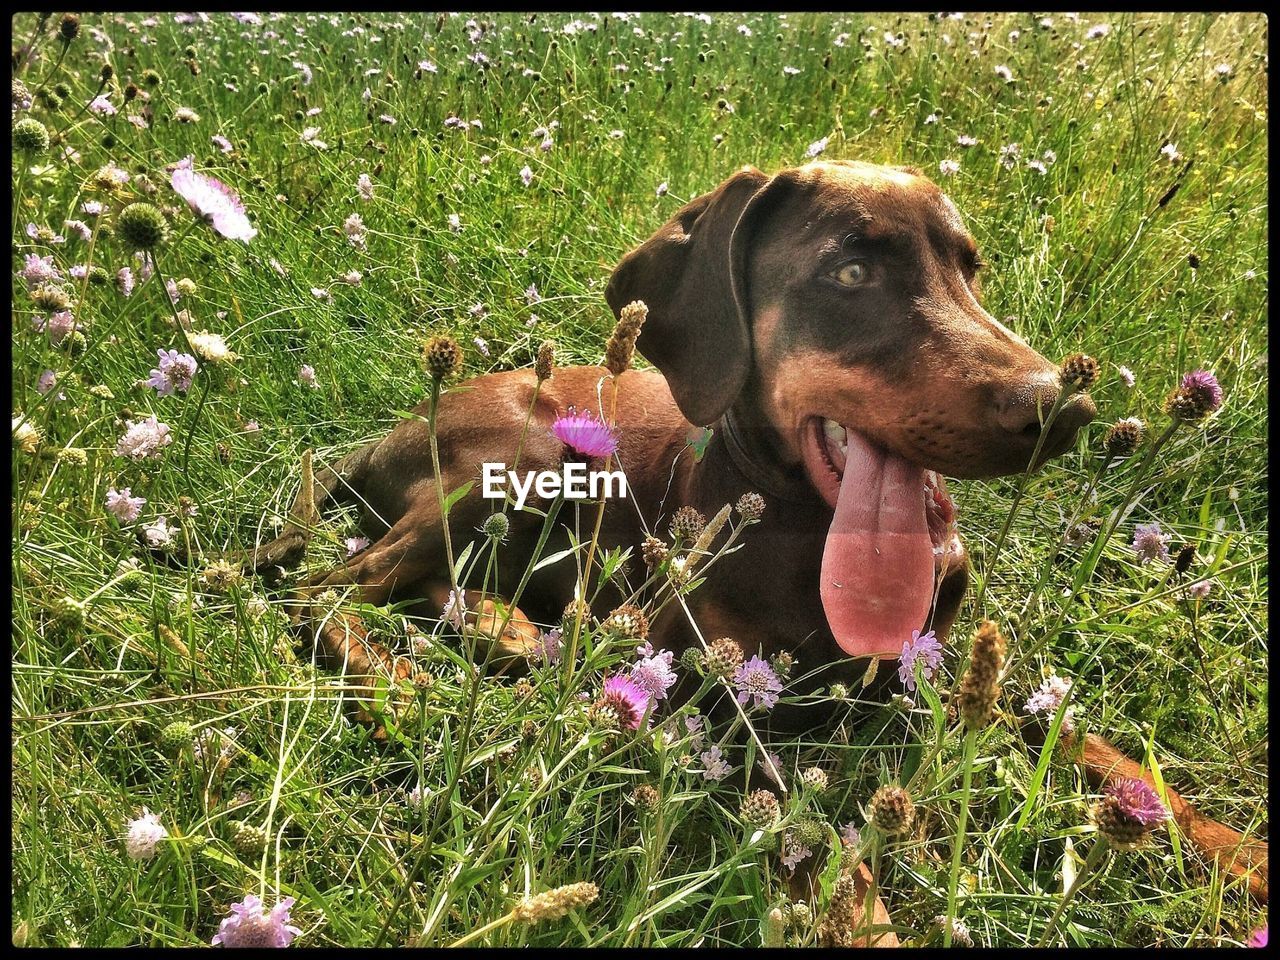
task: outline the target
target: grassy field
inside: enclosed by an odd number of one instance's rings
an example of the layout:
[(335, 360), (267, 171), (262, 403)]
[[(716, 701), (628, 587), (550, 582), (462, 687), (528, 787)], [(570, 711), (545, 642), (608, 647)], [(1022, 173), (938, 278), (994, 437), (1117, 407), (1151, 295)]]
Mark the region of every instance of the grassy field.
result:
[[(38, 120), (51, 142), (26, 127), (13, 159), (12, 912), (16, 941), (44, 945), (208, 944), (233, 901), (292, 897), (298, 945), (508, 945), (746, 945), (818, 942), (845, 824), (864, 828), (869, 796), (881, 784), (911, 781), (919, 827), (880, 851), (880, 890), (904, 943), (940, 943), (937, 916), (952, 910), (979, 946), (1036, 944), (1095, 840), (1089, 788), (1069, 761), (1027, 747), (1016, 721), (1048, 670), (1073, 679), (1075, 721), (1157, 768), (1205, 812), (1254, 837), (1267, 836), (1267, 23), (1262, 16), (792, 15), (219, 15), (86, 16), (65, 42), (59, 15), (14, 17), (15, 121)], [(602, 290), (614, 263), (683, 204), (749, 162), (769, 172), (816, 155), (919, 166), (954, 198), (987, 258), (985, 304), (1051, 359), (1081, 350), (1099, 359), (1098, 419), (1069, 454), (1030, 479), (953, 483), (984, 606), (971, 591), (941, 670), (910, 710), (831, 697), (832, 730), (770, 745), (789, 783), (777, 825), (753, 831), (740, 818), (746, 772), (759, 758), (730, 728), (691, 733), (681, 720), (696, 708), (660, 705), (649, 733), (620, 738), (590, 727), (579, 699), (634, 656), (598, 631), (568, 690), (558, 669), (535, 667), (528, 686), (474, 674), (444, 624), (421, 622), (420, 663), (433, 682), (400, 707), (390, 748), (346, 720), (330, 674), (315, 669), (279, 611), (288, 587), (218, 580), (200, 562), (166, 563), (138, 543), (141, 529), (193, 556), (249, 546), (274, 536), (295, 493), (304, 449), (325, 463), (387, 430), (428, 392), (421, 341), (448, 332), (464, 346), (466, 375), (530, 365), (542, 339), (556, 340), (558, 363), (598, 362), (613, 324)], [(1265, 919), (1240, 887), (1163, 828), (1142, 851), (1112, 856), (1063, 912), (1054, 941), (1075, 945), (1240, 945)], [(950, 690), (982, 615), (1000, 623), (1015, 655), (997, 721), (980, 734), (971, 765), (932, 692)], [(1097, 475), (1103, 430), (1118, 417), (1142, 417), (1153, 437), (1169, 422), (1160, 405), (1185, 371), (1214, 371), (1227, 399), (1208, 421), (1180, 428), (1145, 467), (1141, 455)], [(164, 167), (186, 158), (239, 193), (257, 235), (225, 240), (186, 208)], [(190, 351), (179, 325), (221, 337), (234, 356), (200, 361), (189, 388), (163, 396), (145, 382), (160, 350)], [(787, 909), (787, 873), (775, 853), (802, 827), (830, 870), (811, 912)], [(149, 276), (116, 227), (117, 212), (135, 200), (157, 205), (169, 223)], [(533, 923), (508, 913), (524, 897), (578, 881), (597, 884), (599, 897), (562, 918)], [(1152, 523), (1198, 555), (1188, 574), (1135, 556), (1134, 525)], [(126, 426), (155, 414), (173, 440), (152, 459), (117, 455)], [(1090, 545), (1062, 545), (1068, 519), (1112, 518), (1117, 527), (1088, 578)], [(355, 514), (330, 516), (310, 546), (307, 569), (340, 561)], [(150, 859), (131, 859), (123, 838), (146, 807), (168, 831)], [(408, 646), (400, 613), (382, 608), (365, 617), (390, 642)], [(133, 523), (105, 509), (109, 489), (146, 499)], [(734, 773), (718, 782), (702, 775), (708, 746), (719, 743)], [(479, 533), (457, 531), (457, 542), (477, 541), (467, 569), (477, 583), (489, 548)], [(1025, 490), (998, 558), (991, 552), (1019, 488)], [(796, 771), (820, 767), (827, 789), (802, 789)], [(962, 845), (957, 893), (948, 907), (951, 858)], [(1212, 590), (1195, 599), (1184, 584), (1207, 576)], [(77, 330), (56, 327), (62, 297)], [(964, 769), (972, 794), (960, 829)]]

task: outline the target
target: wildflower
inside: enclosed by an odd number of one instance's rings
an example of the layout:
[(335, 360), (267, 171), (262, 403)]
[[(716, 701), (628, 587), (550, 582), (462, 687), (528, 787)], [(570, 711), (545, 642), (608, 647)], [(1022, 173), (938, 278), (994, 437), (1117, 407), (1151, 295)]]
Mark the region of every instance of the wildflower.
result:
[(456, 212), (448, 215), (448, 224), (450, 231), (456, 234), (461, 233), (463, 228), (461, 223), (460, 216)]
[(985, 620), (979, 627), (975, 637), (968, 670), (962, 680), (957, 697), (960, 715), (968, 729), (980, 729), (990, 721), (1000, 690), (998, 679), (1003, 666), (1006, 649), (1006, 642), (994, 623)]
[(784, 853), (780, 861), (790, 872), (794, 872), (796, 866), (805, 859), (812, 855), (812, 850), (807, 846), (800, 845), (788, 837), (783, 844)]
[(549, 665), (559, 662), (563, 645), (562, 632), (558, 627), (540, 634), (537, 651), (543, 662)]
[(850, 821), (842, 826), (838, 832), (843, 845), (856, 847), (861, 841), (860, 831), (854, 822)]
[(533, 178), (533, 173), (531, 169), (528, 165), (522, 167), (519, 173), (520, 178), (523, 184), (526, 188), (531, 185)]
[(777, 752), (770, 750), (766, 750), (763, 756), (759, 759), (757, 766), (761, 772), (780, 787), (784, 785), (782, 780), (783, 760)]
[(290, 911), (295, 902), (294, 897), (286, 897), (270, 910), (266, 911), (260, 899), (252, 894), (247, 894), (242, 902), (230, 905), (230, 915), (222, 920), (217, 933), (212, 940), (212, 945), (227, 947), (268, 947), (277, 948), (288, 947), (295, 936), (301, 933), (301, 929), (290, 924)]
[(1020, 144), (1014, 143), (1010, 143), (1000, 147), (999, 162), (1007, 169), (1012, 169), (1016, 164), (1021, 152)]
[(74, 234), (79, 237), (82, 241), (87, 242), (92, 238), (92, 230), (88, 225), (79, 220), (64, 220), (64, 227), (68, 232)]
[(442, 381), (457, 371), (462, 365), (462, 351), (457, 342), (451, 337), (434, 337), (424, 343), (423, 352), (428, 370), (433, 379)]
[(1224, 62), (1216, 65), (1214, 71), (1220, 80), (1225, 81), (1231, 74), (1233, 69), (1232, 65)]
[(365, 201), (372, 201), (374, 194), (374, 185), (371, 179), (367, 173), (363, 173), (359, 175), (357, 182), (357, 191), (360, 198)]
[(1113, 847), (1119, 850), (1130, 850), (1140, 846), (1150, 832), (1169, 818), (1169, 813), (1155, 791), (1143, 780), (1125, 777), (1115, 780), (1106, 787), (1103, 798), (1093, 807), (1093, 815), (1100, 834)]
[(251, 226), (242, 203), (239, 198), (230, 188), (214, 177), (196, 173), (193, 168), (193, 158), (189, 156), (178, 163), (171, 175), (170, 182), (172, 187), (200, 217), (204, 218), (220, 236), (248, 243), (257, 234), (257, 230)]
[(955, 174), (960, 169), (960, 165), (958, 161), (951, 159), (945, 159), (939, 162), (939, 170), (941, 175), (948, 176)]
[(487, 358), (491, 356), (490, 349), (486, 340), (479, 336), (475, 336), (472, 341), (481, 355)]
[(237, 355), (230, 350), (221, 336), (217, 334), (206, 332), (188, 333), (188, 341), (192, 349), (202, 358), (211, 363), (229, 362), (237, 359)]
[(172, 442), (169, 427), (152, 415), (145, 420), (129, 423), (125, 433), (116, 444), (115, 455), (137, 460), (158, 457), (161, 450)]
[[(953, 917), (950, 921), (951, 935), (951, 941), (953, 945), (969, 948), (973, 946), (972, 936), (966, 924), (958, 918)], [(940, 928), (945, 929), (948, 924), (946, 914), (938, 914), (933, 919), (933, 923)]]
[(820, 767), (812, 766), (802, 771), (799, 778), (802, 786), (816, 793), (823, 793), (828, 788), (828, 775)]
[(110, 488), (107, 493), (104, 507), (122, 523), (132, 523), (139, 517), (142, 508), (147, 501), (142, 497), (135, 497), (131, 495), (131, 488), (126, 487), (121, 490)]
[(909, 794), (901, 786), (885, 785), (877, 789), (870, 801), (869, 808), (871, 824), (885, 834), (891, 836), (909, 831), (914, 821), (915, 813), (914, 805)]
[(223, 153), (230, 153), (233, 149), (232, 143), (224, 136), (215, 134), (210, 138), (214, 145)]
[(689, 542), (697, 539), (705, 527), (706, 519), (699, 511), (688, 505), (680, 507), (675, 513), (669, 527), (669, 534), (675, 542)]
[(192, 746), (193, 750), (193, 756), (197, 764), (203, 764), (215, 758), (228, 760), (234, 755), (236, 750), (234, 741), (235, 731), (234, 727), (229, 726), (220, 732), (211, 727), (205, 728), (196, 738)]
[(135, 287), (135, 281), (132, 269), (126, 266), (121, 268), (117, 273), (116, 278), (117, 287), (123, 296), (127, 298), (131, 296)]
[(1111, 28), (1109, 24), (1101, 23), (1090, 28), (1086, 33), (1086, 39), (1092, 40), (1104, 37), (1109, 34)]
[(1206, 599), (1213, 587), (1216, 581), (1212, 579), (1206, 579), (1197, 582), (1188, 587), (1188, 592), (1194, 599), (1201, 600)]
[(1103, 446), (1107, 455), (1114, 458), (1128, 456), (1141, 444), (1144, 433), (1144, 425), (1141, 419), (1130, 417), (1119, 420), (1110, 427), (1104, 437)]
[[(1049, 718), (1056, 716), (1057, 712), (1070, 693), (1072, 681), (1069, 677), (1061, 677), (1056, 674), (1051, 674), (1042, 683), (1036, 692), (1031, 695), (1024, 706), (1024, 712), (1033, 715), (1043, 715)], [(1063, 729), (1069, 731), (1073, 728), (1074, 707), (1069, 706), (1065, 712), (1062, 723)]]
[(328, 144), (317, 137), (321, 128), (313, 126), (304, 128), (300, 136), (301, 142), (314, 148), (323, 151), (328, 149)]
[(699, 755), (703, 768), (701, 775), (705, 781), (719, 781), (725, 778), (732, 772), (732, 768), (724, 759), (720, 747), (714, 745)]
[(974, 146), (978, 143), (977, 139), (969, 135), (959, 135), (956, 140), (957, 145), (966, 148)]
[(1004, 65), (996, 65), (994, 72), (1006, 83), (1010, 83), (1015, 82), (1010, 68)]
[(175, 530), (169, 526), (166, 518), (160, 517), (150, 524), (144, 526), (142, 530), (143, 537), (150, 548), (162, 550), (172, 545), (174, 537)]
[(481, 529), (488, 538), (496, 542), (504, 542), (509, 531), (509, 518), (503, 513), (493, 513), (488, 516), (483, 523)]
[(1143, 565), (1154, 560), (1169, 561), (1168, 543), (1171, 538), (1168, 534), (1163, 533), (1158, 522), (1149, 524), (1139, 524), (1135, 526), (1135, 532), (1132, 546), (1139, 559), (1139, 563)]
[[(38, 379), (36, 387), (37, 391), (42, 395), (46, 394), (57, 386), (57, 373), (50, 369), (45, 369)], [(65, 395), (59, 392), (58, 399), (65, 399)]]
[(586, 906), (595, 901), (599, 894), (598, 887), (593, 883), (583, 883), (565, 885), (543, 893), (523, 898), (512, 911), (515, 921), (533, 923), (561, 918), (573, 911)]
[(115, 222), (116, 233), (125, 244), (132, 249), (142, 251), (149, 251), (163, 244), (168, 237), (168, 226), (161, 212), (154, 205), (143, 202), (136, 202), (128, 205), (117, 214)]
[(664, 181), (657, 186), (655, 193), (658, 198), (665, 196), (668, 191), (668, 183)]
[(711, 674), (727, 678), (735, 674), (743, 663), (744, 655), (740, 645), (733, 639), (725, 637), (714, 641), (709, 645), (705, 663), (707, 671)]
[(745, 705), (750, 698), (754, 697), (754, 706), (770, 709), (777, 703), (777, 694), (782, 691), (782, 685), (772, 668), (758, 656), (753, 656), (750, 660), (738, 667), (733, 676), (733, 683), (737, 690), (736, 699), (740, 705)]
[(1217, 379), (1211, 372), (1204, 370), (1197, 370), (1184, 375), (1179, 387), (1172, 391), (1166, 399), (1164, 406), (1165, 411), (1177, 419), (1188, 422), (1192, 422), (1200, 420), (1217, 410), (1223, 402), (1223, 391)]
[(465, 591), (459, 589), (456, 594), (452, 589), (442, 610), (441, 618), (452, 625), (460, 632), (464, 630), (465, 623), (466, 605)]
[(765, 829), (776, 823), (780, 812), (777, 797), (769, 790), (760, 789), (750, 792), (744, 800), (740, 809), (740, 818), (749, 826), (761, 829)]
[(809, 144), (805, 154), (807, 158), (811, 159), (815, 158), (824, 152), (829, 142), (829, 137), (824, 137)]
[(12, 420), (13, 444), (26, 453), (30, 454), (35, 453), (41, 441), (40, 431), (29, 421), (20, 416), (14, 416)]
[(1117, 367), (1117, 373), (1120, 378), (1126, 387), (1132, 388), (1136, 382), (1136, 378), (1131, 369), (1122, 365)]
[(1029, 159), (1026, 164), (1027, 167), (1034, 170), (1042, 175), (1047, 174), (1047, 167), (1045, 163), (1039, 160), (1033, 159)]
[(593, 412), (577, 413), (571, 406), (569, 413), (558, 417), (552, 424), (551, 434), (578, 454), (589, 457), (609, 457), (616, 451), (618, 446), (618, 438), (614, 428), (600, 419)]
[(302, 364), (298, 370), (297, 379), (300, 384), (310, 387), (314, 389), (318, 389), (318, 384), (314, 368), (308, 364)]
[(197, 123), (200, 119), (200, 115), (194, 109), (184, 106), (180, 106), (174, 110), (173, 119), (177, 122), (187, 124)]
[(105, 95), (99, 95), (92, 100), (88, 105), (88, 110), (93, 113), (103, 116), (112, 116), (117, 113), (117, 109)]
[(597, 725), (606, 728), (634, 730), (638, 729), (651, 703), (650, 693), (630, 678), (616, 674), (605, 681), (601, 694), (591, 707), (590, 716)]
[(171, 396), (176, 389), (185, 392), (189, 391), (194, 376), (198, 369), (198, 364), (193, 356), (186, 354), (180, 354), (175, 350), (158, 349), (157, 353), (159, 358), (159, 367), (150, 371), (150, 378), (146, 381), (146, 385), (155, 388), (158, 396)]
[(742, 495), (735, 504), (735, 508), (744, 523), (750, 523), (759, 521), (765, 508), (765, 502), (762, 496), (754, 492), (749, 492)]
[(913, 630), (911, 641), (904, 642), (900, 656), (899, 677), (908, 690), (915, 691), (917, 688), (913, 669), (917, 660), (923, 660), (922, 672), (925, 679), (931, 680), (942, 660), (942, 647), (935, 637), (934, 630), (921, 635), (920, 630)]
[[(600, 626), (604, 632), (621, 639), (632, 638), (645, 641), (649, 631), (649, 622), (642, 609), (632, 604), (624, 604), (611, 612)], [(646, 643), (636, 651), (645, 656), (653, 656), (651, 647)]]
[(800, 69), (786, 64), (783, 68), (784, 75), (789, 76), (797, 75), (802, 72)]
[(668, 689), (675, 684), (678, 678), (672, 668), (674, 654), (670, 651), (659, 651), (658, 653), (644, 657), (631, 667), (630, 678), (648, 694), (655, 702), (666, 698)]
[(160, 823), (160, 817), (144, 807), (140, 817), (129, 822), (125, 840), (126, 852), (131, 860), (147, 860), (154, 857), (158, 843), (169, 836), (167, 829)]
[(114, 192), (129, 182), (131, 178), (127, 172), (110, 161), (95, 172), (92, 179), (94, 183), (98, 188), (107, 192)]
[(1268, 926), (1266, 925), (1252, 932), (1246, 945), (1251, 948), (1266, 948), (1268, 945)]
[(201, 580), (209, 590), (215, 593), (226, 594), (241, 581), (241, 575), (239, 567), (222, 558), (213, 562), (201, 572)]
[(242, 820), (233, 820), (230, 824), (232, 845), (241, 853), (248, 856), (259, 856), (269, 841), (268, 833), (261, 827)]

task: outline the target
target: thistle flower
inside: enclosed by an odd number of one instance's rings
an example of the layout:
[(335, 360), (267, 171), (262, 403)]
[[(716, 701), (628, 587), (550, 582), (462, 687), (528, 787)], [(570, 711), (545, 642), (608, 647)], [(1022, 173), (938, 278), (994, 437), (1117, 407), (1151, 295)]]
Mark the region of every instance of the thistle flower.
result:
[(734, 506), (744, 524), (760, 521), (765, 508), (765, 500), (760, 494), (753, 492), (743, 493)]
[(218, 932), (212, 939), (212, 945), (228, 947), (268, 947), (277, 948), (288, 947), (295, 936), (301, 933), (301, 929), (290, 924), (290, 911), (295, 902), (294, 897), (286, 897), (268, 912), (261, 901), (256, 895), (248, 894), (242, 902), (230, 905), (230, 915), (221, 921)]
[(1129, 417), (1116, 421), (1109, 429), (1104, 437), (1103, 446), (1108, 457), (1115, 458), (1128, 456), (1141, 444), (1144, 434), (1144, 424), (1139, 418)]
[(1134, 778), (1120, 778), (1106, 786), (1103, 798), (1093, 807), (1093, 816), (1099, 832), (1112, 847), (1118, 850), (1131, 850), (1140, 846), (1153, 829), (1169, 819), (1169, 812), (1155, 791), (1145, 781)]
[(743, 663), (744, 654), (740, 645), (733, 638), (724, 637), (713, 641), (709, 646), (706, 654), (705, 663), (707, 671), (711, 674), (726, 678), (733, 676)]
[(740, 817), (748, 826), (761, 829), (765, 829), (777, 822), (780, 811), (779, 805), (776, 795), (769, 790), (759, 789), (748, 794), (741, 805), (740, 812)]
[(606, 347), (604, 364), (613, 376), (618, 377), (630, 367), (637, 338), (648, 314), (648, 307), (642, 300), (635, 300), (623, 307)]
[(601, 694), (593, 704), (589, 715), (593, 722), (604, 728), (634, 730), (639, 728), (651, 701), (650, 693), (629, 677), (616, 675), (605, 680)]
[(1223, 401), (1223, 391), (1217, 379), (1210, 371), (1198, 370), (1184, 375), (1180, 385), (1167, 396), (1164, 406), (1165, 411), (1176, 419), (1188, 422), (1199, 421), (1218, 409)]
[(754, 706), (758, 708), (770, 709), (777, 703), (778, 695), (782, 690), (782, 684), (772, 668), (758, 656), (753, 656), (750, 660), (738, 667), (733, 676), (733, 683), (737, 690), (736, 699), (740, 705), (746, 705), (747, 701), (754, 697)]
[(550, 340), (545, 340), (539, 345), (534, 368), (536, 377), (539, 383), (543, 382), (551, 378), (554, 368), (555, 343)]
[(168, 234), (168, 226), (160, 210), (150, 203), (137, 202), (130, 204), (120, 211), (115, 220), (116, 233), (125, 245), (134, 250), (150, 251), (160, 246), (166, 241)]
[(1083, 353), (1077, 353), (1069, 356), (1062, 362), (1059, 373), (1060, 380), (1063, 385), (1083, 390), (1088, 389), (1096, 380), (1099, 369), (1097, 361), (1093, 358)]
[(512, 911), (514, 919), (521, 922), (532, 923), (562, 918), (577, 909), (587, 906), (598, 898), (599, 892), (595, 883), (581, 882), (558, 887), (543, 893), (523, 898)]
[(443, 381), (457, 371), (462, 365), (462, 350), (455, 339), (445, 336), (437, 336), (426, 341), (422, 350), (428, 371), (432, 378), (438, 381)]
[(907, 689), (914, 692), (917, 688), (914, 671), (915, 663), (919, 660), (923, 662), (922, 672), (925, 679), (931, 680), (942, 660), (943, 655), (941, 646), (932, 630), (922, 635), (919, 630), (913, 630), (911, 641), (904, 642), (900, 656), (899, 677)]
[(1169, 534), (1162, 533), (1159, 523), (1136, 524), (1134, 535), (1133, 548), (1138, 557), (1139, 563), (1143, 565), (1154, 560), (1169, 561), (1169, 555), (1168, 544), (1171, 538)]
[(616, 452), (618, 445), (618, 438), (614, 428), (597, 417), (590, 411), (578, 413), (570, 406), (569, 414), (557, 417), (552, 425), (551, 434), (579, 454), (590, 457), (607, 457)]
[(125, 839), (126, 852), (131, 860), (148, 860), (155, 856), (159, 842), (169, 836), (167, 829), (160, 823), (160, 817), (143, 807), (141, 817), (129, 821)]
[(870, 823), (884, 834), (892, 836), (910, 831), (915, 817), (915, 808), (910, 796), (902, 787), (893, 785), (882, 785), (873, 795), (869, 803)]
[(690, 542), (697, 539), (702, 532), (706, 524), (706, 519), (699, 511), (690, 506), (682, 506), (675, 513), (670, 524), (669, 533), (673, 540), (677, 542)]
[(998, 680), (1003, 666), (1006, 649), (1006, 643), (993, 621), (984, 621), (979, 627), (975, 637), (968, 669), (961, 683), (957, 696), (960, 715), (968, 729), (980, 729), (990, 722), (1000, 691)]
[(240, 240), (247, 244), (258, 232), (250, 223), (242, 203), (234, 191), (214, 177), (196, 173), (193, 169), (193, 158), (189, 155), (177, 164), (170, 177), (171, 186), (188, 204), (195, 213), (209, 223), (217, 233), (228, 239)]

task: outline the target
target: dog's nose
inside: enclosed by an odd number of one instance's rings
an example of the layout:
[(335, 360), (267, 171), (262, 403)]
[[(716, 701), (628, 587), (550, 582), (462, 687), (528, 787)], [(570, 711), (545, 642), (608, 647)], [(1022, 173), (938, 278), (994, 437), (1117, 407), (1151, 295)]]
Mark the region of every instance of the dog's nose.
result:
[[(1046, 379), (1030, 383), (1024, 383), (1002, 392), (996, 399), (995, 421), (1017, 445), (1026, 447), (1029, 453), (1040, 440), (1042, 424), (1059, 398), (1060, 389), (1055, 376), (1052, 381)], [(1079, 393), (1066, 401), (1057, 412), (1042, 446), (1041, 461), (1060, 454), (1071, 446), (1079, 429), (1089, 423), (1097, 413), (1092, 399), (1085, 393)]]

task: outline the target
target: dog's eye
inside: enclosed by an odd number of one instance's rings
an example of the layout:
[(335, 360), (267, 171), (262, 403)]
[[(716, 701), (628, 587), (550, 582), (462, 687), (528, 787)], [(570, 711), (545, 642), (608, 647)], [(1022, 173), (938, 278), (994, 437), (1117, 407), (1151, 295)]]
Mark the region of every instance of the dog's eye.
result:
[(870, 276), (870, 270), (865, 262), (857, 261), (851, 261), (844, 264), (830, 275), (843, 286), (850, 287), (856, 287), (866, 283)]

